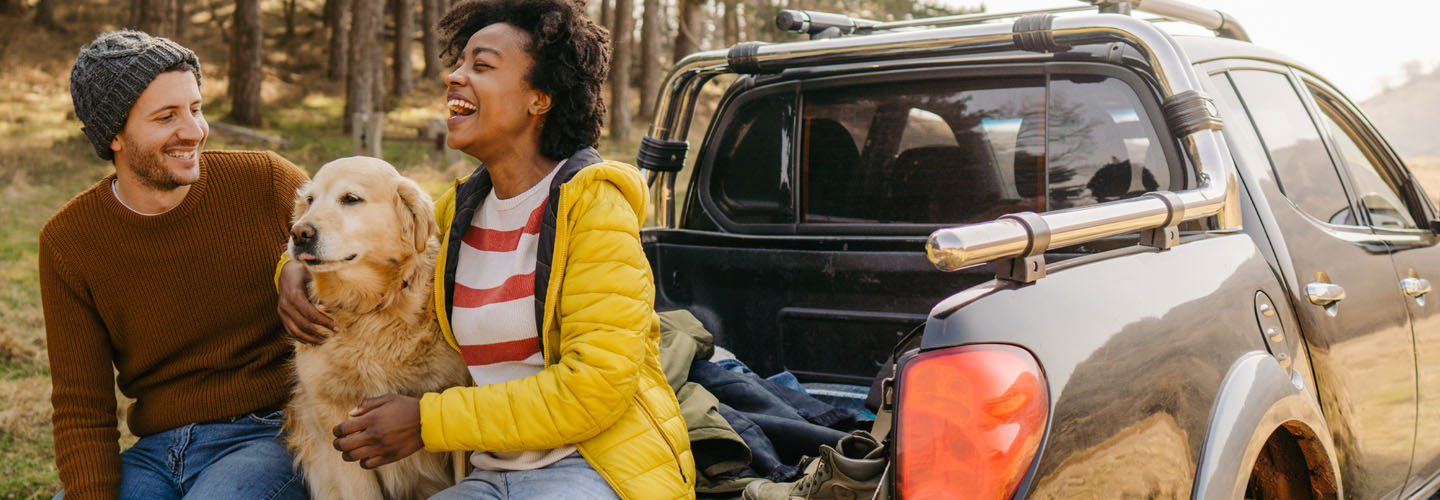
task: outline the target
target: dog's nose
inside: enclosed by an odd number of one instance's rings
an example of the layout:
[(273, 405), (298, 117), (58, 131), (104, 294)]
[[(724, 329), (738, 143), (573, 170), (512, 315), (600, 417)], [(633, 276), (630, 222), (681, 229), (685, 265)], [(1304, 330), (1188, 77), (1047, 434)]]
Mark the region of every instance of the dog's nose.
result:
[(308, 223), (301, 223), (293, 226), (291, 230), (291, 234), (293, 242), (297, 248), (308, 248), (313, 245), (317, 232), (314, 226)]

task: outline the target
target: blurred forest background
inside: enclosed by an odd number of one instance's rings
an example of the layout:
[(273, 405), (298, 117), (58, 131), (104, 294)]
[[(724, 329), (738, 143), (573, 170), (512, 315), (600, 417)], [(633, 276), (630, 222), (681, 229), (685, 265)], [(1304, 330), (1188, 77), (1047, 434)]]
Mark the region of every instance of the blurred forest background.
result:
[[(196, 51), (202, 64), (204, 109), (212, 128), (207, 147), (214, 149), (272, 149), (313, 173), (324, 162), (357, 152), (351, 117), (365, 113), (360, 130), (378, 129), (383, 140), (366, 144), (434, 194), (474, 167), (474, 161), (443, 149), (444, 92), (435, 23), (453, 0), (0, 0), (0, 279), (0, 499), (45, 499), (59, 489), (51, 448), (49, 371), (37, 277), (37, 235), (45, 220), (67, 201), (114, 169), (94, 155), (74, 116), (67, 84), (70, 68), (79, 49), (101, 32), (130, 27), (174, 39)], [(605, 157), (631, 163), (653, 113), (662, 81), (677, 58), (698, 50), (722, 48), (744, 40), (781, 41), (801, 39), (773, 29), (774, 14), (784, 8), (824, 10), (883, 20), (951, 14), (985, 8), (976, 0), (593, 0), (586, 7), (590, 16), (611, 29), (614, 46), (608, 107), (611, 113), (599, 148)], [(1432, 196), (1440, 191), (1440, 142), (1432, 138), (1440, 123), (1440, 70), (1422, 71), (1416, 68), (1381, 94), (1360, 104), (1403, 156)], [(695, 144), (727, 79), (718, 79), (705, 88), (690, 139)], [(122, 425), (123, 446), (134, 442)], [(994, 0), (989, 7), (1004, 8), (1004, 0)]]

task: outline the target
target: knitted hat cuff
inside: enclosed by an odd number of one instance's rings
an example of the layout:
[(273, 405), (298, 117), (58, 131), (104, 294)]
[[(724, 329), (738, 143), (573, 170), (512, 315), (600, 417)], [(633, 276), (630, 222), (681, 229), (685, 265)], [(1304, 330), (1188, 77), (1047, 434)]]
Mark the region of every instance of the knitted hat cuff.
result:
[(82, 130), (102, 159), (114, 160), (110, 144), (124, 127), (131, 108), (151, 82), (162, 72), (178, 63), (190, 63), (198, 85), (201, 78), (199, 60), (192, 51), (166, 38), (153, 36), (138, 31), (124, 30), (102, 34), (81, 50), (72, 69), (70, 88), (76, 115), (84, 125)]

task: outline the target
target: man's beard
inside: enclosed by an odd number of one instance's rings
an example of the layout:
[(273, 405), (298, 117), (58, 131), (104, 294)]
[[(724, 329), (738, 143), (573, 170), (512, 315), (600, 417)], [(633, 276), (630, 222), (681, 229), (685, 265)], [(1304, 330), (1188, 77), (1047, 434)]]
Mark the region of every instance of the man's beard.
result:
[[(182, 184), (164, 164), (165, 160), (163, 151), (168, 147), (180, 145), (189, 145), (184, 143), (170, 143), (151, 150), (142, 150), (139, 145), (132, 142), (127, 138), (122, 137), (125, 149), (132, 152), (130, 158), (130, 166), (133, 172), (143, 185), (159, 191), (171, 191), (189, 183)], [(197, 144), (195, 149), (196, 161), (198, 161), (202, 144)]]

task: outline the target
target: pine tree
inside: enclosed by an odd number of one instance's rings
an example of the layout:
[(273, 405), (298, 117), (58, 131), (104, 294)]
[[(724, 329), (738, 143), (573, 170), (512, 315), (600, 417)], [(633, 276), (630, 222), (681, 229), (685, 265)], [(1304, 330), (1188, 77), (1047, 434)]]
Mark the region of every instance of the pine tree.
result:
[(347, 77), (350, 57), (350, 28), (353, 11), (353, 0), (327, 0), (325, 4), (325, 24), (329, 31), (329, 60), (327, 77), (332, 81), (348, 81)]
[(440, 78), (444, 69), (439, 59), (440, 47), (440, 42), (436, 28), (443, 9), (442, 0), (422, 0), (422, 41), (425, 65), (421, 78), (430, 79)]
[(414, 16), (414, 4), (409, 0), (392, 0), (393, 12), (393, 18), (395, 22), (395, 38), (393, 60), (393, 80), (392, 92), (395, 97), (402, 97), (409, 94), (414, 84), (414, 76), (412, 56)]
[(665, 23), (664, 8), (660, 0), (644, 0), (644, 7), (642, 31), (640, 39), (641, 45), (641, 59), (639, 116), (648, 121), (652, 119), (655, 111), (657, 95), (665, 74), (662, 67), (661, 54), (662, 32)]
[(704, 30), (705, 14), (705, 0), (676, 0), (678, 5), (678, 23), (679, 31), (674, 38), (673, 55), (672, 61), (677, 63), (685, 56), (699, 50)]
[(350, 35), (350, 50), (348, 67), (345, 118), (345, 130), (350, 131), (354, 125), (353, 118), (356, 113), (373, 112), (379, 108), (377, 96), (383, 71), (382, 67), (383, 55), (378, 37), (383, 17), (383, 0), (353, 0), (353, 14)]
[(612, 97), (610, 104), (610, 140), (614, 143), (622, 143), (627, 141), (631, 118), (629, 98), (629, 92), (631, 84), (630, 71), (633, 27), (634, 21), (632, 0), (615, 0), (614, 17), (611, 33), (613, 48), (612, 67), (610, 72)]
[(36, 8), (35, 23), (36, 25), (51, 31), (63, 32), (64, 31), (56, 22), (54, 16), (54, 0), (39, 0)]
[(229, 91), (232, 102), (230, 119), (242, 125), (257, 126), (261, 125), (262, 37), (260, 6), (260, 0), (237, 0), (230, 49), (230, 70)]

